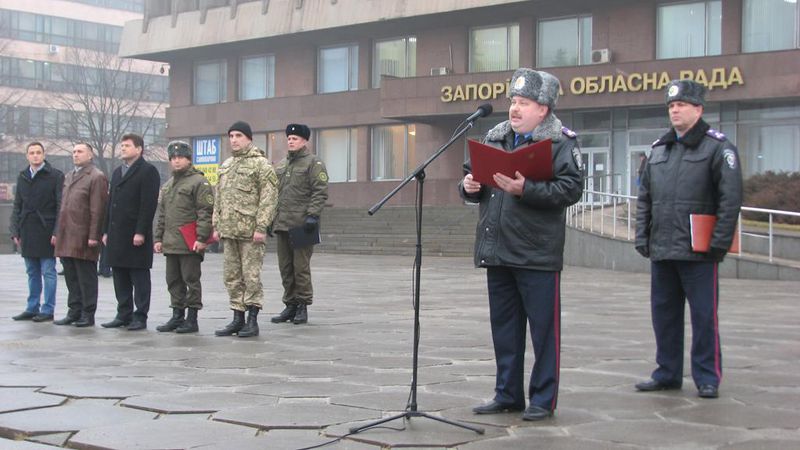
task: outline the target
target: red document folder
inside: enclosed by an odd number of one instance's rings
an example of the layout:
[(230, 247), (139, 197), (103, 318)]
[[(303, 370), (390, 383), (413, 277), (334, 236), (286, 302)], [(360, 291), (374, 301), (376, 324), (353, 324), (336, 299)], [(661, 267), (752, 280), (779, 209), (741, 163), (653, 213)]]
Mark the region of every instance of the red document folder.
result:
[(473, 179), (483, 184), (498, 187), (493, 178), (494, 174), (501, 173), (512, 178), (516, 177), (514, 172), (519, 171), (524, 177), (537, 181), (547, 181), (553, 179), (552, 156), (552, 141), (548, 139), (509, 152), (472, 140), (468, 142)]
[[(695, 252), (705, 253), (709, 251), (714, 228), (717, 220), (715, 215), (705, 214), (690, 214), (691, 240), (692, 250)], [(739, 253), (740, 248), (738, 226), (737, 225), (729, 252), (734, 253)]]
[[(184, 225), (178, 228), (187, 246), (190, 250), (193, 248), (194, 244), (197, 240), (197, 222), (193, 221)], [(212, 234), (205, 243), (209, 244), (216, 242)]]

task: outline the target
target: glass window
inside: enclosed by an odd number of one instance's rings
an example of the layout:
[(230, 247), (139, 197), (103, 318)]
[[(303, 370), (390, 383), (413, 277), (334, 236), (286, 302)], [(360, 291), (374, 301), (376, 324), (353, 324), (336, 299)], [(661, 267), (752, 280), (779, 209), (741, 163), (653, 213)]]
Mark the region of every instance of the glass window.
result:
[(356, 90), (358, 86), (358, 49), (357, 45), (351, 45), (337, 47), (321, 48), (319, 52), (318, 71), (318, 93), (338, 92), (352, 90)]
[(505, 26), (486, 28), (477, 28), (470, 31), (470, 49), (469, 68), (470, 72), (504, 71), (517, 68), (519, 64), (519, 24), (514, 24)]
[(721, 0), (663, 5), (658, 8), (657, 28), (657, 58), (662, 59), (672, 58), (695, 57), (721, 54)]
[(742, 160), (743, 174), (745, 178), (765, 171), (784, 172), (800, 172), (800, 125), (790, 124), (759, 123), (739, 125), (737, 136), (739, 140), (740, 156)]
[(796, 0), (744, 0), (743, 9), (743, 21), (742, 46), (744, 52), (773, 51), (794, 48), (798, 47), (798, 4)]
[(249, 100), (269, 98), (274, 97), (274, 79), (275, 65), (274, 56), (270, 55), (261, 55), (242, 58), (240, 65), (240, 100)]
[(537, 44), (537, 56), (538, 66), (545, 67), (574, 66), (591, 63), (592, 37), (592, 16), (586, 16), (560, 19), (540, 21), (538, 25)]
[(388, 75), (396, 77), (407, 77), (416, 75), (416, 37), (411, 37), (375, 42), (375, 49), (373, 58), (372, 87), (376, 88), (380, 87), (380, 83), (381, 75)]
[(213, 61), (197, 63), (194, 69), (194, 104), (199, 105), (212, 104), (225, 102), (227, 94), (226, 90), (227, 80), (227, 66), (225, 61)]
[(357, 129), (353, 128), (346, 128), (342, 129), (332, 129), (322, 130), (318, 132), (317, 141), (317, 152), (319, 156), (325, 164), (330, 182), (338, 182), (355, 181), (357, 172), (356, 156), (357, 152)]
[(415, 125), (380, 126), (372, 128), (371, 156), (372, 180), (395, 180), (403, 178), (408, 172), (409, 166), (415, 163)]

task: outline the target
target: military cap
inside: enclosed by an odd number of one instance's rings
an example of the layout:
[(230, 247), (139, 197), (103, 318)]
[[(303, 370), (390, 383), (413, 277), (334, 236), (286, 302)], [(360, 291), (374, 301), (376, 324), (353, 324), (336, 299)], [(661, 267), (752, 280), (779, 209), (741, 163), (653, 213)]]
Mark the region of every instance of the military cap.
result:
[(295, 135), (300, 137), (306, 140), (309, 140), (311, 135), (311, 131), (309, 127), (303, 124), (289, 124), (286, 128), (286, 136)]
[(512, 76), (509, 93), (509, 97), (520, 96), (530, 99), (541, 105), (548, 106), (552, 111), (555, 107), (558, 99), (560, 86), (558, 79), (554, 76), (546, 72), (533, 70), (529, 68), (518, 68)]
[(167, 148), (168, 158), (171, 159), (174, 157), (185, 157), (189, 159), (192, 159), (193, 152), (191, 146), (185, 141), (176, 140), (169, 142)]
[(239, 131), (247, 137), (252, 141), (252, 131), (250, 126), (247, 122), (241, 121), (237, 121), (229, 128), (228, 133), (229, 135), (233, 131)]
[(683, 101), (698, 106), (704, 106), (705, 102), (706, 87), (703, 85), (695, 81), (687, 79), (677, 80), (677, 79), (669, 82), (667, 86), (665, 101), (667, 105), (674, 101)]

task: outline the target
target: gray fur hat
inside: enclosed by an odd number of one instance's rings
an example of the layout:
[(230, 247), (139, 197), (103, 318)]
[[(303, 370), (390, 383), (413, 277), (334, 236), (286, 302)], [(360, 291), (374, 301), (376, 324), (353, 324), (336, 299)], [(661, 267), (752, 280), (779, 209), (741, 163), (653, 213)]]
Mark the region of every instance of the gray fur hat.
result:
[(668, 106), (672, 101), (683, 101), (698, 106), (704, 106), (705, 102), (705, 95), (707, 90), (705, 86), (695, 81), (687, 79), (683, 79), (681, 80), (671, 80), (667, 86), (665, 102)]
[(191, 160), (193, 155), (192, 149), (190, 145), (186, 142), (178, 140), (169, 142), (167, 148), (168, 158), (171, 159), (174, 157), (185, 157)]
[(528, 98), (542, 105), (548, 106), (552, 112), (555, 107), (558, 99), (560, 86), (559, 81), (556, 77), (546, 72), (533, 70), (529, 68), (519, 68), (514, 73), (511, 80), (508, 97), (520, 96)]

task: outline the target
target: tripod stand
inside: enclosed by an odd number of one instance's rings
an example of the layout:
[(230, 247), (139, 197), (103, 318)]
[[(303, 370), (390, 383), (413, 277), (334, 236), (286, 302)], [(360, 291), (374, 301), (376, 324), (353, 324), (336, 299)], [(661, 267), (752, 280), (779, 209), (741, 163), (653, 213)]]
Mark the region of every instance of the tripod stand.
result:
[(420, 289), (422, 254), (422, 220), (425, 168), (445, 151), (449, 146), (463, 135), (471, 128), (478, 117), (491, 113), (491, 105), (485, 105), (478, 110), (483, 113), (477, 116), (474, 114), (467, 119), (463, 127), (455, 132), (449, 141), (442, 146), (434, 154), (418, 167), (393, 190), (368, 210), (368, 215), (373, 215), (391, 198), (413, 179), (417, 179), (416, 214), (416, 249), (413, 272), (415, 282), (414, 291), (414, 329), (413, 344), (412, 377), (410, 397), (405, 411), (399, 414), (372, 422), (358, 427), (351, 428), (349, 433), (353, 434), (398, 419), (410, 419), (416, 417), (423, 417), (472, 431), (484, 435), (485, 429), (457, 422), (423, 412), (418, 410), (417, 400), (418, 362), (420, 335), (420, 324), (419, 320), (420, 306)]

